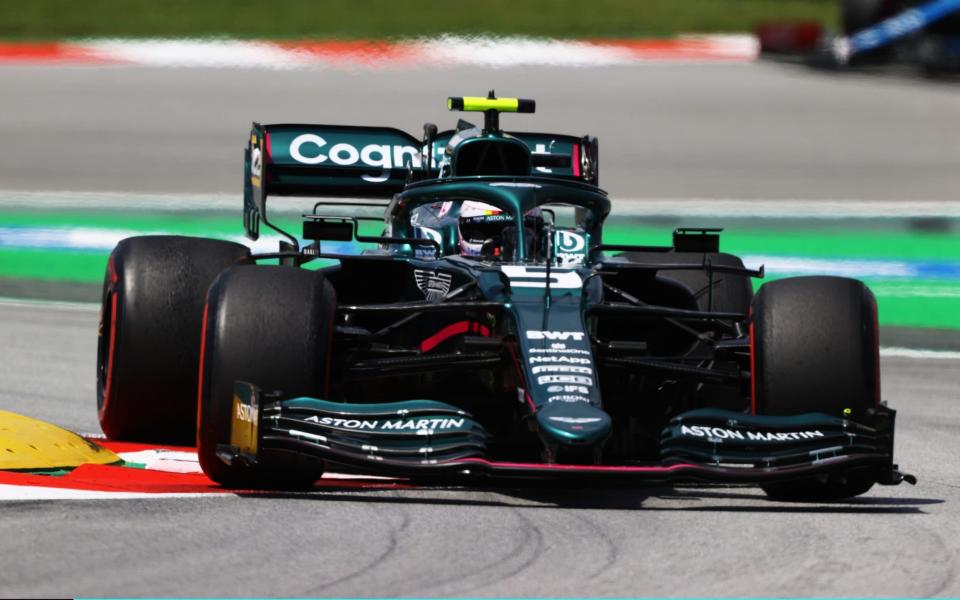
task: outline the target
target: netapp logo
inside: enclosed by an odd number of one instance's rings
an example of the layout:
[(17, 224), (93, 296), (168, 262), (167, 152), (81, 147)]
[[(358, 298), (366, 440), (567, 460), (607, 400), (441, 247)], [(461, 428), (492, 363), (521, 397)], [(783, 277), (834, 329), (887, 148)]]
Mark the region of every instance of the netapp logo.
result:
[(587, 365), (591, 364), (591, 360), (587, 358), (560, 356), (548, 356), (544, 357), (536, 356), (529, 357), (529, 363), (561, 363), (574, 364)]

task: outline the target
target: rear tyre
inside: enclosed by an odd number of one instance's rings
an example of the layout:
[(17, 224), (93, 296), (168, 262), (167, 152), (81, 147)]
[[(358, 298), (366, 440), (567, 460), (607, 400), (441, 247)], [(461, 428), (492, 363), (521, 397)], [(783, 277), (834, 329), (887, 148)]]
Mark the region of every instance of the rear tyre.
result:
[(179, 236), (142, 236), (123, 239), (110, 255), (103, 287), (100, 325), (98, 332), (97, 383), (98, 414), (102, 430), (111, 439), (190, 444), (195, 436), (196, 394), (201, 320), (207, 289), (219, 272), (249, 256), (249, 248), (232, 242)]
[(304, 395), (326, 397), (329, 363), (329, 353), (336, 300), (333, 287), (320, 273), (286, 266), (240, 266), (224, 271), (211, 285), (208, 296), (202, 345), (197, 441), (200, 466), (210, 478), (226, 487), (298, 489), (311, 486), (322, 473), (322, 463), (311, 457), (279, 451), (261, 453), (261, 465), (255, 468), (227, 464), (216, 456), (217, 445), (229, 443), (234, 381), (253, 383), (267, 392), (280, 391), (285, 398)]
[[(879, 363), (876, 301), (871, 291), (860, 281), (836, 277), (798, 277), (771, 282), (762, 286), (753, 301), (751, 329), (754, 397), (753, 402), (755, 413), (763, 415), (790, 415), (819, 412), (838, 417), (849, 416), (855, 420), (877, 406), (879, 399)], [(797, 500), (835, 500), (863, 494), (876, 482), (878, 474), (872, 469), (833, 475), (827, 478), (807, 479), (767, 485), (762, 487), (772, 498)]]

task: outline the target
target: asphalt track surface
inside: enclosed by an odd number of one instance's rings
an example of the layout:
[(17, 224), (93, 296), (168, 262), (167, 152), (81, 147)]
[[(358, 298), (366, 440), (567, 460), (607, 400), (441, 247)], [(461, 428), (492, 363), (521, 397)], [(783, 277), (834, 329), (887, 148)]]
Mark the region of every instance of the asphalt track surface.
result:
[(601, 150), (600, 183), (616, 197), (701, 198), (858, 198), (874, 200), (956, 200), (960, 129), (960, 106), (955, 85), (866, 75), (837, 76), (787, 65), (749, 65), (696, 65), (566, 69), (562, 68), (362, 70), (304, 70), (288, 71), (137, 68), (133, 67), (1, 68), (0, 133), (6, 147), (0, 165), (0, 188), (156, 192), (238, 192), (241, 184), (241, 153), (251, 121), (333, 123), (395, 126), (419, 137), (426, 120), (451, 128), (459, 115), (445, 111), (447, 95), (480, 95), (488, 91), (538, 99), (538, 115), (505, 115), (502, 122), (505, 129), (597, 134)]
[[(879, 487), (860, 499), (829, 505), (779, 503), (766, 500), (759, 490), (743, 487), (600, 489), (545, 489), (372, 491), (348, 490), (276, 497), (213, 497), (139, 500), (3, 502), (0, 523), (0, 596), (124, 595), (265, 596), (597, 596), (874, 596), (922, 597), (960, 595), (956, 561), (960, 545), (960, 415), (957, 410), (960, 369), (956, 360), (884, 359), (883, 396), (899, 410), (897, 461), (920, 478), (919, 486)], [(0, 352), (4, 373), (0, 406), (80, 431), (97, 430), (94, 403), (95, 309), (4, 305), (0, 311), (0, 328), (8, 337)]]
[[(859, 500), (829, 505), (774, 503), (752, 487), (343, 491), (277, 497), (216, 497), (110, 501), (3, 502), (0, 523), (0, 596), (122, 595), (127, 596), (599, 596), (958, 596), (960, 465), (960, 362), (953, 360), (883, 359), (883, 395), (899, 412), (896, 460), (921, 484), (877, 488)], [(2, 188), (230, 193), (240, 187), (240, 154), (249, 120), (392, 124), (416, 133), (421, 121), (452, 122), (442, 109), (443, 96), (486, 91), (536, 97), (541, 114), (516, 128), (599, 134), (603, 151), (602, 181), (615, 195), (665, 197), (952, 199), (956, 191), (960, 114), (955, 87), (885, 78), (837, 77), (761, 63), (753, 66), (660, 66), (582, 70), (359, 72), (186, 71), (124, 68), (2, 68), (0, 134), (9, 146), (0, 163)], [(97, 431), (94, 401), (95, 309), (0, 305), (0, 406), (80, 431)], [(509, 116), (511, 126), (529, 117)]]

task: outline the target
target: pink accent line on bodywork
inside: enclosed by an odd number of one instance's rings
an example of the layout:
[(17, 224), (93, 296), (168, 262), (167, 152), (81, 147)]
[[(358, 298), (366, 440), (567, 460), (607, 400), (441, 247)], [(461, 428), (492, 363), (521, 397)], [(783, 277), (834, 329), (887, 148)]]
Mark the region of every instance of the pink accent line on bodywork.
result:
[(428, 352), (451, 337), (469, 332), (481, 335), (485, 337), (489, 337), (490, 331), (488, 327), (479, 323), (471, 321), (459, 321), (446, 326), (424, 340), (420, 345), (421, 352)]
[(683, 463), (666, 466), (619, 466), (555, 464), (498, 462), (479, 458), (466, 458), (457, 462), (462, 463), (471, 463), (494, 467), (536, 470), (576, 471), (593, 472), (619, 472), (642, 473), (668, 473), (673, 471), (699, 467), (698, 465)]

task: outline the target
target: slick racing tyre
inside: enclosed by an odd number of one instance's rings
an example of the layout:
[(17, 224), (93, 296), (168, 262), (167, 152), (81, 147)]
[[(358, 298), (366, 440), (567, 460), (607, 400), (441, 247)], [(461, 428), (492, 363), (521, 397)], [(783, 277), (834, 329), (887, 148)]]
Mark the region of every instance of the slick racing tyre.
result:
[[(739, 312), (747, 314), (753, 293), (751, 278), (745, 275), (726, 273), (714, 273), (713, 284), (712, 310), (719, 312)], [(707, 310), (709, 297), (710, 280), (705, 272), (698, 270), (664, 270), (659, 272), (660, 276), (679, 282), (687, 288), (695, 297), (700, 310)], [(629, 252), (621, 255), (631, 261), (644, 263), (655, 262), (663, 262), (683, 264), (703, 264), (705, 255), (701, 253), (680, 252)], [(706, 257), (715, 265), (743, 267), (743, 263), (739, 257), (724, 253), (707, 253)]]
[(97, 359), (97, 397), (100, 426), (109, 439), (191, 444), (195, 432), (197, 371), (199, 359), (200, 326), (207, 289), (219, 272), (249, 256), (249, 248), (232, 242), (179, 236), (143, 236), (124, 239), (111, 252), (103, 285)]
[(197, 443), (200, 466), (210, 478), (226, 487), (298, 489), (311, 486), (322, 473), (322, 464), (315, 459), (294, 453), (262, 451), (259, 466), (228, 465), (216, 455), (217, 445), (230, 443), (231, 413), (235, 380), (252, 383), (266, 392), (280, 391), (284, 398), (306, 395), (322, 398), (327, 397), (328, 360), (336, 302), (333, 286), (319, 273), (294, 267), (246, 265), (225, 270), (212, 284), (208, 295), (201, 352)]
[[(815, 412), (856, 420), (879, 403), (879, 362), (876, 300), (872, 292), (860, 281), (837, 277), (797, 277), (767, 283), (761, 287), (752, 304), (751, 340), (754, 412), (763, 415), (791, 415)], [(763, 487), (769, 496), (782, 499), (829, 500), (852, 497), (869, 491), (878, 476), (872, 469), (833, 475), (828, 479), (808, 479), (768, 485)]]

